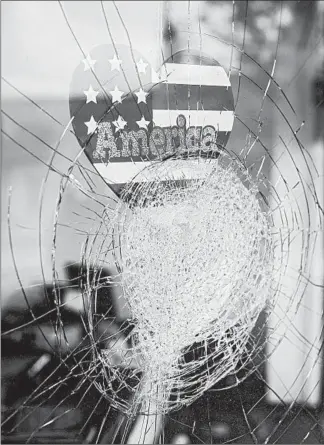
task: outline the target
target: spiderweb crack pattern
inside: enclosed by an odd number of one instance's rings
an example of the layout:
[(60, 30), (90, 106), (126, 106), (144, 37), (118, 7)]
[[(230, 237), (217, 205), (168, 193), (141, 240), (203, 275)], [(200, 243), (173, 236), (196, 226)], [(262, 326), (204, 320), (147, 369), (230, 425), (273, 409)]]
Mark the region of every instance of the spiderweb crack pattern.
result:
[[(173, 159), (152, 165), (139, 174), (146, 178), (146, 182), (138, 183), (138, 176), (124, 191), (125, 196), (130, 195), (129, 204), (131, 211), (122, 204), (115, 208), (106, 230), (113, 234), (116, 265), (121, 274), (121, 286), (135, 326), (132, 336), (132, 358), (144, 372), (142, 379), (145, 383), (136, 402), (140, 410), (143, 400), (152, 401), (151, 386), (159, 388), (156, 412), (166, 412), (191, 403), (234, 369), (246, 350), (248, 339), (260, 313), (268, 301), (273, 299), (271, 280), (273, 276), (273, 245), (270, 220), (260, 201), (257, 185), (235, 160), (223, 155), (217, 161), (200, 158), (187, 160), (185, 169), (197, 173), (197, 178), (190, 181), (175, 180), (175, 174), (182, 175), (181, 160)], [(108, 379), (120, 379), (124, 376), (113, 370)], [(97, 247), (90, 249), (97, 252), (99, 263), (104, 260)], [(106, 252), (106, 245), (102, 243), (102, 250)], [(202, 352), (204, 348), (209, 351), (204, 356)], [(193, 358), (188, 360), (188, 350)]]
[[(309, 440), (320, 422), (307, 405), (308, 399), (294, 407), (316, 363), (321, 361), (322, 344), (304, 337), (292, 323), (301, 306), (314, 313), (311, 304), (304, 296), (309, 285), (322, 286), (322, 281), (309, 278), (318, 240), (323, 230), (323, 208), (317, 185), (321, 179), (320, 166), (311, 150), (300, 142), (310, 115), (301, 122), (277, 79), (278, 51), (283, 47), (282, 34), (278, 33), (275, 53), (266, 68), (257, 61), (247, 29), (251, 5), (234, 1), (230, 6), (231, 36), (214, 36), (202, 31), (199, 14), (199, 32), (195, 33), (193, 7), (188, 4), (186, 31), (176, 29), (168, 18), (170, 46), (176, 48), (176, 35), (184, 36), (190, 53), (190, 44), (198, 35), (202, 52), (207, 38), (227, 47), (230, 58), (229, 70), (233, 83), (238, 73), (236, 98), (235, 123), (239, 138), (230, 140), (231, 153), (211, 162), (201, 159), (187, 161), (187, 171), (197, 171), (196, 180), (181, 182), (181, 163), (173, 159), (152, 166), (143, 173), (148, 179), (141, 184), (134, 181), (125, 192), (126, 207), (109, 196), (96, 172), (82, 159), (83, 149), (76, 155), (67, 149), (73, 145), (68, 126), (5, 78), (5, 83), (47, 119), (46, 123), (66, 128), (54, 147), (8, 112), (2, 111), (8, 124), (2, 131), (9, 146), (27, 154), (46, 169), (41, 191), (42, 198), (38, 209), (39, 251), (42, 268), (44, 260), (43, 213), (45, 190), (53, 173), (60, 181), (55, 209), (55, 221), (49, 228), (52, 238), (51, 290), (45, 289), (45, 272), (41, 270), (48, 306), (39, 314), (31, 305), (33, 286), (19, 278), (23, 272), (17, 253), (16, 223), (13, 208), (19, 189), (14, 186), (8, 200), (8, 228), (12, 260), (21, 290), (29, 305), (27, 321), (15, 313), (16, 325), (7, 323), (3, 336), (34, 336), (55, 359), (51, 370), (39, 378), (26, 397), (15, 402), (4, 419), (4, 427), (10, 436), (51, 400), (54, 406), (29, 427), (26, 440), (31, 442), (45, 429), (82, 407), (86, 407), (86, 422), (77, 428), (81, 435), (90, 426), (97, 425), (94, 441), (99, 442), (114, 408), (126, 415), (116, 419), (116, 427), (107, 443), (116, 443), (119, 429), (124, 428), (120, 441), (124, 442), (135, 415), (139, 413), (170, 413), (165, 418), (182, 424), (173, 412), (200, 399), (208, 415), (208, 425), (199, 427), (198, 417), (183, 422), (197, 442), (211, 441), (213, 411), (209, 405), (210, 396), (235, 388), (244, 417), (245, 429), (236, 432), (228, 441), (239, 441), (249, 436), (260, 441), (259, 431), (270, 418), (274, 419), (271, 430), (264, 429), (262, 442), (277, 443), (302, 412), (313, 422), (303, 434), (302, 443)], [(288, 336), (293, 350), (304, 347), (306, 360), (314, 353), (318, 356), (310, 369), (301, 369), (296, 379), (302, 377), (301, 388), (290, 404), (277, 395), (283, 407), (277, 405), (252, 424), (266, 396), (263, 392), (250, 406), (241, 394), (240, 383), (254, 373), (269, 393), (275, 392), (266, 380), (261, 367)], [(71, 246), (77, 236), (81, 243), (81, 265), (75, 282), (66, 283), (58, 269), (66, 232)], [(64, 293), (77, 288), (76, 299), (82, 300), (83, 310), (77, 314), (82, 330), (82, 338), (75, 340), (70, 334)], [(116, 286), (115, 279), (119, 279), (130, 315), (128, 320), (121, 322), (109, 307), (102, 304), (108, 290)], [(282, 127), (273, 144), (264, 136), (267, 130), (266, 108), (270, 103)], [(68, 220), (64, 207), (72, 188), (82, 204), (70, 211), (76, 219)], [(262, 96), (256, 115), (250, 110), (242, 111), (239, 104), (248, 102), (259, 92)], [(243, 46), (236, 43), (240, 27), (234, 11), (244, 7)], [(294, 83), (318, 47), (316, 42), (292, 79)], [(81, 51), (80, 57), (84, 55), (68, 13), (63, 13), (66, 23)], [(254, 330), (258, 316), (263, 309), (267, 311), (259, 332)], [(22, 142), (15, 135), (16, 125), (31, 138)], [(105, 267), (116, 263), (117, 274), (108, 277)], [(41, 146), (41, 154), (29, 143), (34, 137)], [(270, 329), (266, 327), (269, 316), (277, 316)], [(281, 4), (277, 7), (281, 22), (281, 12), (286, 7)], [(247, 69), (246, 60), (253, 65), (254, 73)], [(261, 73), (265, 81), (255, 77), (255, 72)], [(288, 394), (295, 382), (290, 382), (286, 389)], [(122, 27), (128, 29), (119, 13)], [(265, 343), (272, 348), (264, 352)], [(101, 3), (103, 15), (107, 6)]]

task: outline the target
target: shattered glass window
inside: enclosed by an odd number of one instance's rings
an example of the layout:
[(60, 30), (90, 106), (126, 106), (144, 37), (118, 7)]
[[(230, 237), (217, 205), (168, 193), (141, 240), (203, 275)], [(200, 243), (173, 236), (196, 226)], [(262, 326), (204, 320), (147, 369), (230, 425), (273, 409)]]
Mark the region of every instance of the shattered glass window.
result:
[(324, 443), (323, 383), (323, 303), (324, 1), (211, 1), (7, 2), (2, 4), (2, 273), (2, 443)]

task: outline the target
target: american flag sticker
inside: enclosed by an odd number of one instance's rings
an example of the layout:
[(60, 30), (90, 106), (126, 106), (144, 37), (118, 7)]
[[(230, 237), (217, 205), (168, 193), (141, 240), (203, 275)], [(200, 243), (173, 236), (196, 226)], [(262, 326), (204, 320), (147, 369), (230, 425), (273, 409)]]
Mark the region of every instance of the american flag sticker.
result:
[(90, 161), (102, 177), (116, 192), (120, 192), (125, 185), (135, 178), (140, 181), (145, 180), (143, 172), (147, 166), (157, 161), (169, 158), (174, 154), (198, 153), (205, 154), (217, 153), (225, 147), (230, 135), (234, 121), (234, 102), (231, 84), (224, 68), (211, 58), (182, 51), (174, 55), (164, 63), (159, 72), (154, 71), (149, 62), (136, 49), (121, 45), (102, 45), (93, 49), (81, 62), (75, 70), (71, 84), (69, 101), (74, 130), (80, 144)]

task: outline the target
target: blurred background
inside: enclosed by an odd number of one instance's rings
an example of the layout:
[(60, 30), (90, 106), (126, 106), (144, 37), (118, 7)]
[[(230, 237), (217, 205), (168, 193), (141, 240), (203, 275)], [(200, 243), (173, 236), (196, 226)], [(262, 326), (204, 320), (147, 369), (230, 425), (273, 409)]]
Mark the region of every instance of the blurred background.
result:
[[(70, 118), (68, 100), (73, 71), (83, 57), (80, 48), (86, 54), (95, 46), (110, 41), (102, 11), (104, 6), (113, 36), (118, 43), (128, 44), (128, 38), (157, 70), (163, 61), (180, 50), (189, 48), (199, 50), (214, 57), (226, 69), (232, 84), (237, 114), (251, 120), (250, 126), (262, 132), (262, 142), (278, 160), (282, 151), (282, 138), (291, 136), (295, 132), (320, 173), (313, 180), (323, 207), (324, 95), (324, 1), (193, 1), (126, 1), (108, 2), (86, 1), (66, 2), (3, 1), (1, 7), (2, 117), (1, 264), (2, 332), (13, 331), (2, 338), (2, 417), (16, 413), (3, 428), (2, 443), (25, 443), (33, 433), (30, 443), (119, 443), (116, 425), (121, 422), (117, 412), (109, 411), (96, 389), (91, 388), (81, 403), (75, 388), (75, 398), (63, 403), (68, 387), (60, 385), (53, 402), (45, 403), (36, 400), (32, 415), (25, 418), (24, 400), (30, 392), (41, 385), (61, 362), (62, 356), (53, 355), (53, 332), (43, 313), (48, 311), (44, 288), (50, 290), (52, 285), (52, 248), (55, 207), (62, 177), (57, 171), (65, 172), (80, 150), (75, 137), (68, 131), (61, 143), (59, 151), (67, 157), (57, 156), (49, 168), (52, 152)], [(293, 313), (279, 347), (265, 360), (271, 344), (263, 351), (262, 366), (239, 386), (225, 391), (213, 390), (191, 406), (176, 413), (165, 420), (164, 443), (266, 443), (324, 443), (322, 339), (323, 316), (323, 232), (318, 222), (310, 282), (301, 300), (278, 299), (278, 308), (267, 320), (267, 330), (276, 327), (280, 313)], [(77, 345), (84, 334), (80, 316), (83, 310), (79, 266), (83, 244), (82, 232), (75, 230), (76, 225), (86, 232), (92, 225), (76, 215), (89, 204), (89, 198), (70, 186), (65, 192), (60, 212), (56, 265), (59, 281), (64, 283), (65, 329), (71, 345)], [(101, 295), (103, 311), (110, 307), (118, 326), (127, 318), (117, 286)], [(239, 152), (246, 144), (247, 133), (237, 124), (232, 132), (229, 144)], [(97, 191), (108, 198), (113, 194), (97, 175), (91, 175)], [(291, 159), (282, 158), (281, 168), (291, 188), (295, 185), (291, 176)], [(262, 149), (257, 143), (250, 158), (251, 163), (262, 158)], [(298, 276), (291, 272), (286, 282), (292, 293)], [(266, 159), (263, 167), (268, 177), (275, 181), (270, 163)], [(286, 111), (281, 90), (287, 96), (294, 112)], [(81, 154), (80, 163), (91, 171), (91, 163)], [(291, 129), (276, 107), (283, 107)], [(264, 101), (265, 91), (270, 91), (274, 101)], [(268, 85), (269, 73), (280, 88)], [(310, 217), (315, 228), (317, 215), (314, 210)], [(298, 265), (291, 263), (291, 270), (298, 274)], [(35, 328), (40, 323), (46, 338)], [(64, 374), (60, 368), (59, 377), (64, 382)], [(39, 321), (28, 327), (33, 317)], [(232, 375), (224, 385), (231, 385)], [(307, 183), (309, 172), (303, 171)], [(56, 415), (48, 421), (54, 408)], [(113, 267), (106, 274), (114, 274)], [(301, 256), (296, 245), (296, 256)], [(260, 327), (265, 318), (260, 316)]]

